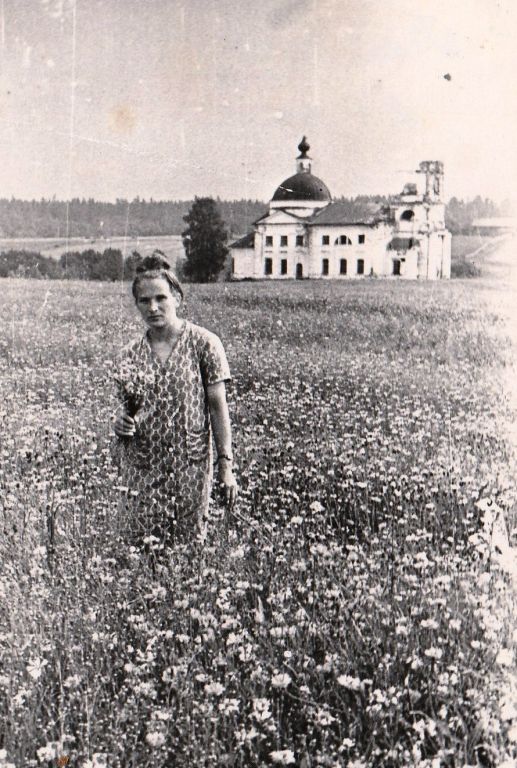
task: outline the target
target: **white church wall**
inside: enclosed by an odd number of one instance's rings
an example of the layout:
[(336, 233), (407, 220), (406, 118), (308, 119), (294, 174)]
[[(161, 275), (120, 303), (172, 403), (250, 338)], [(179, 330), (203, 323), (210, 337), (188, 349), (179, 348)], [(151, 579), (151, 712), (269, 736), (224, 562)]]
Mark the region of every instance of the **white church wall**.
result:
[(444, 222), (445, 218), (445, 206), (442, 204), (432, 204), (428, 209), (427, 220), (432, 227), (440, 229), (444, 228), (445, 224)]
[[(308, 276), (308, 255), (307, 234), (305, 226), (294, 220), (279, 223), (268, 223), (259, 226), (256, 238), (256, 276), (267, 279), (291, 279), (296, 277), (297, 264), (302, 264), (303, 275)], [(268, 264), (268, 270), (271, 274), (266, 274), (266, 259), (271, 260)], [(297, 238), (302, 238), (303, 245), (297, 244)], [(270, 244), (267, 238), (271, 238)]]
[(418, 248), (412, 248), (402, 255), (401, 268), (401, 272), (400, 277), (403, 279), (416, 280), (418, 276)]
[[(310, 228), (309, 253), (310, 268), (309, 273), (312, 278), (342, 279), (358, 277), (369, 275), (371, 270), (379, 260), (378, 256), (379, 234), (376, 228), (365, 225), (348, 225), (316, 226)], [(324, 268), (324, 260), (329, 264)], [(343, 271), (345, 261), (347, 271)], [(342, 239), (346, 241), (336, 243)], [(358, 262), (363, 262), (361, 267)], [(324, 242), (323, 238), (329, 242)]]
[(427, 279), (428, 273), (428, 241), (426, 237), (421, 237), (420, 242), (420, 246), (417, 253), (418, 257), (417, 264), (417, 279)]
[(393, 262), (391, 257), (391, 253), (386, 249), (393, 236), (393, 230), (391, 226), (384, 225), (380, 225), (374, 229), (374, 236), (372, 244), (372, 262), (371, 266), (373, 276), (380, 277), (384, 277), (392, 275), (393, 271)]
[(236, 279), (242, 279), (250, 277), (255, 277), (255, 252), (254, 248), (235, 248), (231, 250), (231, 256), (233, 260), (233, 271), (232, 276)]
[(446, 237), (448, 233), (441, 232), (439, 233), (432, 233), (429, 238), (429, 270), (428, 279), (450, 278), (450, 236)]
[(443, 239), (443, 246), (442, 269), (442, 278), (450, 279), (451, 275), (451, 253), (452, 237), (450, 231), (445, 231), (445, 235)]
[[(382, 277), (393, 277), (396, 279), (402, 279), (413, 280), (418, 278), (418, 263), (419, 247), (414, 247), (405, 251), (396, 251), (390, 249), (386, 251), (385, 271)], [(398, 262), (398, 275), (395, 268)]]

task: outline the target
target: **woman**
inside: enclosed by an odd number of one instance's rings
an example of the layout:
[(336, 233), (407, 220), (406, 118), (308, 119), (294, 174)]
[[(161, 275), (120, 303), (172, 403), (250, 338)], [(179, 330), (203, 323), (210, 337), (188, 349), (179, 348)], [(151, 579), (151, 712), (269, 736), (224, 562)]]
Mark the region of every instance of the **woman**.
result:
[(161, 253), (156, 251), (138, 266), (132, 288), (136, 306), (147, 328), (145, 334), (124, 349), (115, 378), (122, 404), (114, 423), (114, 431), (120, 439), (123, 471), (133, 514), (129, 521), (131, 539), (137, 544), (147, 543), (161, 548), (174, 541), (186, 541), (205, 534), (212, 479), (212, 431), (217, 451), (216, 466), (223, 496), (228, 507), (234, 506), (237, 488), (232, 468), (231, 428), (226, 398), (225, 383), (231, 376), (222, 343), (216, 335), (177, 316), (183, 297), (181, 286)]

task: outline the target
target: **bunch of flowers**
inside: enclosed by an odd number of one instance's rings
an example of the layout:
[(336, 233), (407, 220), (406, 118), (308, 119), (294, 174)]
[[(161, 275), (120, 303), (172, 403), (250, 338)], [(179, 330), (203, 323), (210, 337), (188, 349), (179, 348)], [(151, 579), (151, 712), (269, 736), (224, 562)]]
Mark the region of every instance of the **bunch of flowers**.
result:
[(119, 394), (129, 416), (134, 417), (142, 405), (146, 393), (155, 384), (154, 374), (139, 367), (136, 361), (126, 359), (120, 363), (113, 376), (119, 390)]

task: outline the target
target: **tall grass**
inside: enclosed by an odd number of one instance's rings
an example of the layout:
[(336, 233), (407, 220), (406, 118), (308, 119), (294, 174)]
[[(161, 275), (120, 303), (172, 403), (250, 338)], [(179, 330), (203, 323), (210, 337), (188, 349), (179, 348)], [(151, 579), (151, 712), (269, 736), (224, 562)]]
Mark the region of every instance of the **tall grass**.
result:
[(2, 391), (0, 604), (0, 765), (161, 766), (419, 766), (510, 766), (514, 758), (510, 687), (501, 702), (501, 669), (508, 681), (513, 655), (512, 602), (505, 599), (507, 578), (491, 562), (484, 523), (489, 505), (508, 512), (515, 501), (513, 463), (501, 427), (508, 416), (498, 373), (509, 363), (510, 347), (501, 343), (501, 319), (483, 305), (484, 294), (459, 284), (326, 283), (188, 286), (186, 314), (222, 336), (234, 375), (230, 398), (241, 494), (237, 510), (229, 516), (215, 502), (207, 546), (183, 546), (148, 558), (124, 545), (127, 525), (120, 499), (124, 495), (110, 451), (109, 416), (115, 406), (110, 387), (110, 365), (118, 346), (140, 330), (126, 289), (119, 286), (9, 281), (0, 344)]

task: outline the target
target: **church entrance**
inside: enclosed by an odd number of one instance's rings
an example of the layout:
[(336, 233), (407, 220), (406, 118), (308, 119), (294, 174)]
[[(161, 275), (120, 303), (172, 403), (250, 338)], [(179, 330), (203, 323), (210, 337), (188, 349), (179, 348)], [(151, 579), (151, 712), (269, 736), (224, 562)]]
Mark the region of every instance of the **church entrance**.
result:
[(300, 263), (299, 262), (296, 266), (296, 279), (302, 279), (303, 277), (303, 265)]

